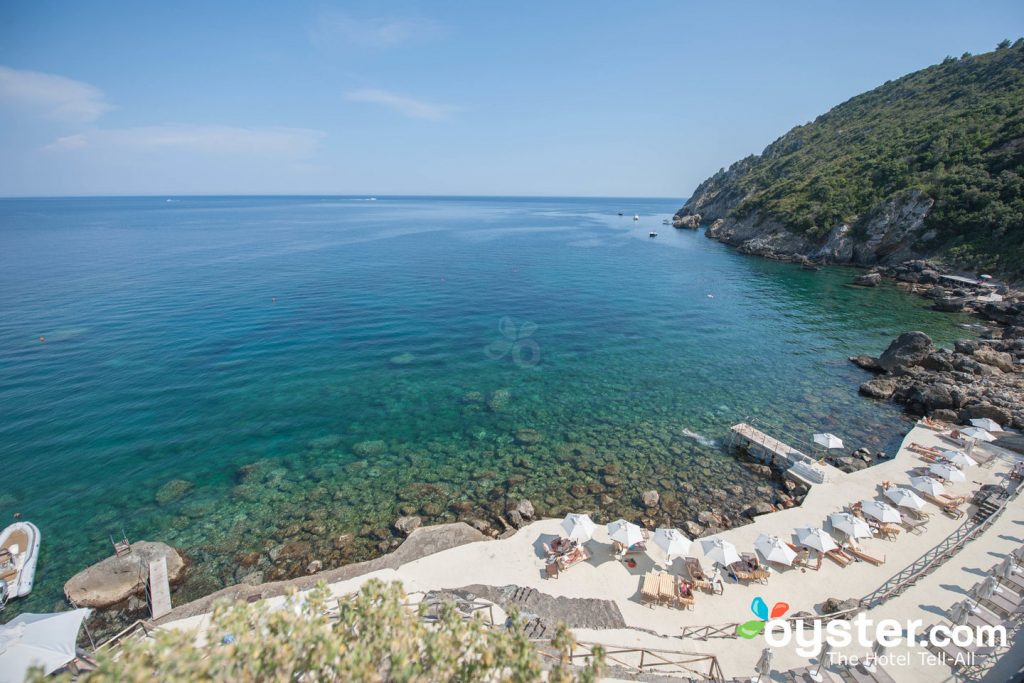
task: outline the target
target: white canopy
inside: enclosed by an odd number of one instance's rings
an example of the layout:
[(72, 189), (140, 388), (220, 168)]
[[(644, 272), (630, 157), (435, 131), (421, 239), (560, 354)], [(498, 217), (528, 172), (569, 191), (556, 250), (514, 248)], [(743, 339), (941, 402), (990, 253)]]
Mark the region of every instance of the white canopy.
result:
[(663, 550), (669, 559), (686, 555), (691, 547), (692, 541), (676, 529), (670, 528), (659, 528), (655, 530), (654, 539), (654, 543)]
[(609, 536), (611, 540), (616, 541), (628, 547), (635, 545), (643, 540), (642, 532), (639, 526), (623, 519), (619, 519), (607, 525)]
[(764, 558), (767, 562), (776, 562), (790, 567), (797, 554), (777, 536), (769, 536), (761, 533), (754, 543), (755, 548)]
[(1000, 432), (1004, 430), (1000, 424), (989, 418), (976, 418), (969, 421), (975, 427), (991, 432), (995, 431)]
[(943, 463), (929, 465), (929, 471), (942, 478), (948, 481), (965, 481), (966, 478), (962, 471), (951, 465)]
[(958, 467), (971, 467), (977, 465), (977, 462), (961, 451), (957, 450), (946, 450), (941, 451), (941, 455)]
[(833, 538), (822, 529), (817, 527), (806, 527), (795, 529), (798, 541), (803, 546), (822, 552), (828, 552), (838, 547)]
[(830, 433), (818, 433), (813, 435), (813, 439), (814, 443), (828, 449), (840, 449), (844, 448), (843, 441), (838, 437)]
[(978, 427), (970, 427), (960, 431), (963, 436), (985, 442), (991, 442), (996, 440), (995, 437), (986, 430)]
[(733, 544), (718, 538), (708, 538), (700, 541), (705, 556), (711, 561), (723, 566), (727, 566), (739, 561), (740, 559), (738, 552)]
[(580, 514), (570, 513), (562, 520), (561, 525), (569, 539), (581, 543), (588, 541), (592, 538), (593, 534), (596, 529), (594, 522), (585, 514)]
[(903, 487), (893, 487), (885, 490), (885, 494), (889, 499), (899, 507), (903, 507), (916, 510), (920, 510), (925, 506), (925, 501), (915, 494), (911, 489)]
[(996, 593), (1001, 593), (1002, 589), (999, 587), (998, 582), (995, 577), (987, 576), (981, 584), (977, 585), (976, 590), (976, 596), (980, 599), (989, 599)]
[(838, 512), (829, 514), (828, 518), (833, 528), (844, 533), (848, 536), (854, 538), (868, 538), (873, 536), (870, 526), (863, 520), (847, 512)]
[(76, 642), (81, 623), (92, 610), (86, 609), (78, 609), (70, 611), (47, 614), (23, 613), (4, 625), (0, 625), (0, 683), (22, 683), (29, 668), (41, 666), (45, 674), (50, 674), (76, 658)]
[(932, 496), (938, 496), (944, 489), (943, 485), (938, 481), (932, 477), (928, 476), (917, 476), (911, 478), (912, 487), (917, 490)]
[(862, 503), (862, 510), (864, 514), (883, 523), (899, 523), (901, 519), (899, 512), (889, 504), (874, 500), (864, 500)]

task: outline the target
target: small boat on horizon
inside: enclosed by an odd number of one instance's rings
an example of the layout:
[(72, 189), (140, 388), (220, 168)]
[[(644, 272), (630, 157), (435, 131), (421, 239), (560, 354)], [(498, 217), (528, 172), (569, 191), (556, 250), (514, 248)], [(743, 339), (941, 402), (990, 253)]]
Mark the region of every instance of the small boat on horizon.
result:
[(639, 221), (639, 216), (634, 214), (633, 221)]
[(654, 231), (650, 231), (649, 233), (649, 237), (652, 238), (656, 238), (658, 235), (658, 233)]
[(26, 596), (32, 591), (41, 537), (39, 529), (31, 522), (17, 521), (0, 531), (0, 610), (4, 607), (9, 599)]

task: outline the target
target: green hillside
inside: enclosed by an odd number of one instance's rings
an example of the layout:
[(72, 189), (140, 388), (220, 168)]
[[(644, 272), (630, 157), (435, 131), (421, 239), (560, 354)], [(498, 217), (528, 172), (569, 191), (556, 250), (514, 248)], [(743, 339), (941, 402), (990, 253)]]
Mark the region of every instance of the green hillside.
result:
[(811, 123), (792, 129), (758, 156), (750, 157), (709, 179), (697, 190), (736, 197), (725, 215), (737, 221), (771, 219), (815, 242), (823, 239), (838, 223), (852, 224), (855, 239), (859, 228), (883, 202), (918, 188), (936, 201), (925, 222), (927, 237), (914, 247), (924, 255), (940, 255), (970, 267), (1024, 274), (1024, 38), (1011, 45), (1006, 40), (993, 52), (975, 56), (965, 54), (887, 83), (838, 106)]

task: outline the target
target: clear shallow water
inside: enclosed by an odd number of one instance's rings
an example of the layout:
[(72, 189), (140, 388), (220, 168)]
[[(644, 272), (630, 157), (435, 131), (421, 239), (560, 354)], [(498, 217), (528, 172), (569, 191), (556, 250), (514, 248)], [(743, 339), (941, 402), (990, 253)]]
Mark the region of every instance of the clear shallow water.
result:
[[(186, 599), (258, 572), (265, 579), (301, 574), (312, 558), (330, 566), (374, 556), (398, 541), (387, 529), (399, 514), (421, 514), (426, 522), (480, 518), (497, 525), (507, 497), (527, 496), (544, 516), (588, 508), (605, 520), (621, 515), (677, 523), (716, 508), (733, 519), (756, 498), (772, 494), (722, 449), (729, 425), (752, 416), (797, 437), (833, 430), (854, 447), (894, 448), (908, 426), (896, 408), (856, 396), (865, 374), (845, 360), (853, 353), (878, 353), (898, 332), (921, 328), (943, 343), (963, 334), (961, 317), (935, 313), (892, 287), (850, 288), (851, 270), (812, 271), (737, 254), (700, 234), (660, 225), (680, 200), (331, 198), (125, 198), (0, 201), (0, 445), (5, 469), (0, 491), (1, 518), (18, 511), (41, 527), (44, 539), (35, 592), (15, 609), (49, 609), (74, 571), (109, 554), (109, 534), (167, 541), (188, 552), (196, 566), (176, 599)], [(666, 496), (660, 511), (645, 514), (636, 499), (648, 487)], [(174, 479), (192, 485), (179, 497), (163, 486)]]

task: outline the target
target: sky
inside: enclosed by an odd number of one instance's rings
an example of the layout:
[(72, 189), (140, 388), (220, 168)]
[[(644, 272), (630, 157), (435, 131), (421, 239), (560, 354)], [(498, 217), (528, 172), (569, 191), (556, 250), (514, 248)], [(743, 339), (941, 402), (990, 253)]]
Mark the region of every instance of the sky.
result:
[(1001, 39), (1024, 36), (1024, 4), (1018, 0), (969, 3), (942, 0), (754, 2), (445, 2), (199, 2), (0, 0), (0, 196), (232, 194), (367, 194), (687, 197), (702, 179), (862, 91), (955, 54), (991, 51)]

